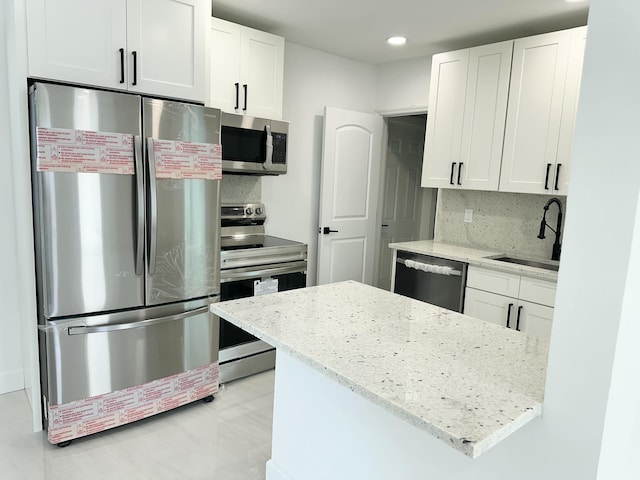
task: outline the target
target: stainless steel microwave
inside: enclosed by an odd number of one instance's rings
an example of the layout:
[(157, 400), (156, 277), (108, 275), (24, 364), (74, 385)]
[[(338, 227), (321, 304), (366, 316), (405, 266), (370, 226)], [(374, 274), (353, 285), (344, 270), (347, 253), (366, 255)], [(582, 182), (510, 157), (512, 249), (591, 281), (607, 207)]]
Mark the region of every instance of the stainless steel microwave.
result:
[(223, 112), (221, 118), (222, 166), (223, 172), (230, 173), (269, 175), (279, 175), (287, 172), (287, 150), (288, 122), (254, 117)]

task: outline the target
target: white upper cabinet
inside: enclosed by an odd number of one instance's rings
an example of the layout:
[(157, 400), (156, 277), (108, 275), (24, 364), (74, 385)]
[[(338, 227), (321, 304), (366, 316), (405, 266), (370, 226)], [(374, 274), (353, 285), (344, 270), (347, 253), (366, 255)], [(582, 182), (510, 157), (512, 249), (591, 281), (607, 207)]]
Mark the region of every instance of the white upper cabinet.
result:
[(284, 38), (212, 17), (210, 35), (210, 70), (209, 91), (207, 97), (207, 105), (220, 108), (225, 111), (277, 119), (282, 118), (283, 81), (284, 63)]
[(27, 19), (29, 75), (35, 77), (204, 102), (206, 83), (205, 75), (207, 22), (210, 14), (210, 0), (98, 0), (83, 2), (75, 0), (32, 0), (27, 3)]
[(573, 144), (573, 140), (583, 66), (583, 59), (587, 36), (587, 26), (571, 30), (571, 44), (569, 54), (563, 109), (558, 146), (553, 192), (562, 195), (567, 195), (568, 191), (570, 164)]
[(514, 45), (513, 63), (505, 134), (500, 191), (529, 193), (566, 194), (573, 132), (582, 66), (586, 27), (517, 39)]
[(433, 61), (422, 180), (422, 187), (456, 188), (482, 190), (494, 190), (498, 188), (505, 118), (507, 103), (513, 42), (509, 41), (463, 50), (434, 55)]

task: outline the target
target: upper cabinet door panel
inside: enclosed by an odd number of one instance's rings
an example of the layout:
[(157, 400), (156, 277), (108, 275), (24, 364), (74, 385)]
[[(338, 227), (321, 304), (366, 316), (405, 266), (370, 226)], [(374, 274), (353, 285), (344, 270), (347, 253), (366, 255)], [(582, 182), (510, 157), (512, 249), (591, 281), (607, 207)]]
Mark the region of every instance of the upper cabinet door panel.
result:
[(73, 0), (33, 0), (26, 2), (27, 15), (29, 76), (113, 88), (125, 89), (126, 71), (121, 71), (120, 48), (126, 50), (126, 0), (81, 1)]
[(551, 192), (552, 173), (545, 174), (555, 166), (557, 152), (570, 40), (570, 31), (562, 31), (515, 40), (509, 100), (507, 114), (502, 169), (499, 190), (526, 193), (540, 193)]
[(207, 105), (216, 107), (229, 112), (234, 112), (240, 109), (240, 92), (241, 88), (239, 75), (240, 69), (242, 27), (234, 23), (212, 17), (211, 21), (210, 36), (210, 50), (208, 54), (210, 66), (210, 75), (207, 99)]
[(462, 149), (460, 158), (462, 173), (462, 188), (481, 190), (497, 190), (499, 182), (505, 121), (510, 78), (513, 41), (509, 41), (472, 48), (470, 53), (462, 138)]
[(587, 27), (579, 27), (571, 31), (571, 43), (568, 62), (564, 99), (557, 158), (554, 176), (553, 192), (562, 195), (568, 195), (569, 176), (576, 116), (577, 112), (583, 65), (583, 59), (587, 36)]
[(422, 179), (421, 186), (426, 187), (450, 187), (453, 176), (452, 169), (460, 160), (460, 154), (468, 68), (469, 62), (469, 49), (434, 55), (432, 65), (425, 145)]
[(281, 118), (283, 87), (284, 51), (284, 38), (249, 28), (243, 28), (240, 76), (242, 87), (242, 107), (246, 113), (256, 116)]
[(163, 96), (205, 102), (205, 75), (206, 35), (209, 13), (206, 0), (128, 0), (127, 26), (129, 77), (129, 90)]

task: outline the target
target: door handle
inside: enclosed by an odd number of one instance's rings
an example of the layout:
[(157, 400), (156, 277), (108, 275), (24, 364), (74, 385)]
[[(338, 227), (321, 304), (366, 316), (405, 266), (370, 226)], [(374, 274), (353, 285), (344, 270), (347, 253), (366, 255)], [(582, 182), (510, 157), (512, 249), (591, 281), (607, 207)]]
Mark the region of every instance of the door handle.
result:
[(461, 173), (464, 162), (460, 162), (458, 167), (457, 184), (457, 185), (461, 185)]
[(523, 308), (523, 306), (519, 306), (518, 309), (517, 313), (516, 328), (517, 331), (520, 331), (520, 326), (521, 312)]
[(560, 171), (562, 164), (558, 163), (556, 167), (556, 172), (555, 179), (554, 190), (558, 191), (559, 189), (559, 177)]
[(545, 180), (545, 184), (544, 188), (545, 190), (549, 190), (548, 183), (549, 179), (550, 169), (552, 165), (551, 163), (547, 163)]
[(332, 233), (338, 233), (338, 230), (333, 230), (329, 228), (331, 227), (323, 227), (322, 232), (322, 233), (326, 235)]
[(244, 106), (243, 111), (247, 112), (247, 106), (248, 90), (248, 86), (247, 84), (243, 84), (244, 94)]
[(389, 227), (389, 225), (387, 224), (383, 224), (380, 226), (385, 227)]
[(235, 94), (236, 92), (235, 99), (235, 105), (234, 109), (237, 110), (239, 107), (239, 83), (236, 82), (235, 85)]
[(137, 226), (136, 239), (135, 270), (135, 275), (142, 275), (143, 271), (144, 234), (144, 210), (145, 206), (144, 191), (144, 169), (142, 157), (142, 150), (141, 139), (139, 135), (134, 135), (134, 159), (136, 187), (137, 218), (136, 222)]
[(508, 305), (507, 316), (506, 327), (509, 328), (510, 328), (510, 321), (511, 311), (514, 305), (513, 303), (509, 303)]
[(120, 83), (125, 83), (125, 76), (124, 72), (125, 68), (124, 63), (125, 62), (124, 55), (124, 48), (119, 48), (120, 57), (121, 75), (119, 84)]
[(136, 86), (137, 84), (137, 51), (133, 51), (132, 53), (133, 59), (133, 77), (132, 86)]
[(205, 313), (209, 310), (209, 306), (204, 306), (196, 309), (181, 313), (164, 317), (155, 318), (119, 324), (96, 326), (84, 326), (68, 327), (68, 335), (78, 335), (96, 333), (106, 333), (115, 331), (128, 330), (136, 328), (147, 327), (162, 323), (181, 320), (189, 317)]
[(153, 138), (147, 138), (148, 180), (149, 218), (148, 241), (148, 271), (149, 275), (154, 275), (156, 263), (157, 243), (157, 202), (155, 160), (153, 142)]
[(453, 185), (454, 185), (454, 173), (456, 162), (452, 162), (451, 167), (450, 180), (450, 184)]

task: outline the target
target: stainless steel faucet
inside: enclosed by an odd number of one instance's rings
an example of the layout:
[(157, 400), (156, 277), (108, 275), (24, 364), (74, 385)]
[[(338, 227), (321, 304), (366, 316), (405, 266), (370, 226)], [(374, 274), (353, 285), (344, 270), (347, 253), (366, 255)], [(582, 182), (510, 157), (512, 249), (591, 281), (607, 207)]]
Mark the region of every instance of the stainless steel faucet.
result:
[[(562, 221), (562, 215), (563, 215), (561, 202), (558, 198), (554, 197), (549, 199), (544, 208), (543, 220), (541, 221), (539, 234), (537, 238), (541, 239), (545, 239), (545, 229), (548, 228), (555, 233), (555, 240), (553, 246), (552, 255), (551, 260), (560, 260), (561, 248), (560, 240)], [(555, 230), (546, 223), (546, 215), (549, 208), (552, 203), (558, 204), (558, 213), (556, 229)]]

